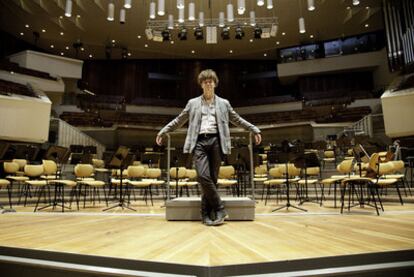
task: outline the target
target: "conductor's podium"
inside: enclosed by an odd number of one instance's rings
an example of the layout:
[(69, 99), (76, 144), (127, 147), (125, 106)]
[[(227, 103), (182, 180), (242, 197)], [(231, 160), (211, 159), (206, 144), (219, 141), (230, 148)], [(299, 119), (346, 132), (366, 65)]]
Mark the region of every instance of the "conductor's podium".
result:
[[(166, 220), (201, 220), (200, 212), (201, 198), (199, 197), (181, 197), (166, 201)], [(255, 214), (255, 201), (247, 197), (223, 197), (221, 198), (224, 203), (225, 208), (229, 216), (227, 220), (254, 220)]]

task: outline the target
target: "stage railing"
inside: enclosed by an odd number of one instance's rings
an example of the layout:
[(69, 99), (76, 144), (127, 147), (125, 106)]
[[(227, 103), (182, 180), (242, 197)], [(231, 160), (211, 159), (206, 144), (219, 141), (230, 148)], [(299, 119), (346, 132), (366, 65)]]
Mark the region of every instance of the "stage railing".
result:
[[(249, 153), (250, 175), (251, 195), (252, 200), (255, 200), (255, 184), (253, 180), (254, 176), (253, 154), (253, 134), (252, 132), (242, 131), (234, 131), (230, 133), (233, 134), (241, 134), (243, 133), (248, 134), (249, 140), (248, 147)], [(185, 134), (182, 132), (172, 132), (168, 134), (167, 135), (167, 169), (167, 200), (171, 199), (170, 186), (171, 176), (170, 178), (171, 160), (171, 136), (179, 134)], [(246, 193), (247, 195), (247, 191), (246, 189)]]

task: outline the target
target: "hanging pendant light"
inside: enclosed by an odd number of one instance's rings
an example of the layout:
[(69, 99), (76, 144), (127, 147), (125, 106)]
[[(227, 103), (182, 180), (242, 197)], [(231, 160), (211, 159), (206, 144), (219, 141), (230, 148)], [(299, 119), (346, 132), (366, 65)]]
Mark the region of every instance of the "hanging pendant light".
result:
[(124, 9), (120, 9), (120, 19), (119, 19), (121, 24), (124, 24), (126, 19), (126, 10)]
[(126, 9), (130, 9), (132, 7), (131, 2), (131, 0), (125, 0), (124, 3), (124, 8)]
[(233, 22), (234, 20), (233, 6), (230, 2), (227, 6), (227, 21), (229, 22)]
[(188, 19), (191, 21), (194, 21), (195, 19), (195, 6), (194, 2), (190, 2), (189, 5), (189, 15)]
[(174, 19), (172, 14), (169, 14), (168, 17), (168, 29), (173, 29), (174, 27)]
[(273, 1), (271, 0), (267, 0), (267, 9), (272, 9), (273, 7)]
[(225, 17), (224, 12), (219, 12), (219, 27), (224, 27), (225, 25)]
[(198, 17), (199, 22), (199, 26), (202, 27), (204, 26), (204, 13), (205, 12), (201, 11), (199, 13), (199, 19)]
[(164, 16), (165, 14), (165, 1), (163, 0), (158, 0), (158, 9), (157, 14), (160, 16)]
[(245, 11), (246, 7), (245, 9), (246, 6), (245, 5), (245, 0), (238, 0), (238, 13), (239, 15), (243, 15)]
[(358, 0), (353, 0), (352, 2), (354, 6), (356, 6), (360, 4), (360, 1)]
[(72, 0), (66, 0), (65, 12), (65, 16), (67, 17), (71, 17), (72, 11)]
[(108, 5), (108, 13), (107, 20), (110, 21), (114, 21), (114, 14), (115, 6), (113, 2), (109, 2)]
[(255, 11), (250, 11), (250, 24), (251, 26), (255, 26), (256, 24)]
[(184, 0), (177, 0), (177, 9), (184, 9), (185, 5), (184, 7)]
[(305, 24), (304, 18), (302, 17), (300, 17), (299, 20), (299, 31), (301, 34), (306, 33)]
[(184, 23), (184, 10), (185, 12), (184, 8), (180, 9), (179, 10), (179, 15), (178, 22), (180, 23)]
[(259, 6), (263, 6), (264, 4), (264, 0), (257, 0), (257, 5)]
[(150, 5), (150, 11), (149, 18), (151, 19), (155, 19), (156, 15), (155, 13), (156, 9), (156, 5), (155, 2), (151, 2)]
[(315, 4), (314, 0), (307, 0), (308, 7), (308, 11), (314, 11), (315, 9)]

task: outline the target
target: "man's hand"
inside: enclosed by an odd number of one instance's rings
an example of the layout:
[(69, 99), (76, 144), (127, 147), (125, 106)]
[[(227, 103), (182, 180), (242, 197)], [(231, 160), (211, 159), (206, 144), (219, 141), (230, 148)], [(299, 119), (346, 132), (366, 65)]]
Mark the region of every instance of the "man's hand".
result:
[(255, 141), (256, 145), (259, 145), (261, 143), (262, 139), (261, 134), (259, 133), (257, 134), (255, 134)]
[(157, 145), (160, 146), (162, 145), (162, 136), (158, 136), (157, 134), (156, 139), (157, 140), (155, 140)]

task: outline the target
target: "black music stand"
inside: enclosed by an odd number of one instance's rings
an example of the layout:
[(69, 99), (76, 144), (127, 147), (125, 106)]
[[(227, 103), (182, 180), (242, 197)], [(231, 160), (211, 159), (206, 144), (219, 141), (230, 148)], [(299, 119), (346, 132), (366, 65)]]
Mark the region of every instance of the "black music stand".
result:
[(109, 167), (118, 169), (120, 173), (119, 179), (120, 177), (120, 194), (119, 201), (117, 204), (107, 208), (102, 211), (105, 211), (110, 210), (117, 207), (121, 207), (122, 209), (127, 208), (133, 211), (137, 211), (136, 210), (128, 206), (125, 202), (124, 196), (123, 193), (123, 170), (128, 164), (126, 163), (132, 163), (132, 161), (127, 160), (127, 157), (129, 152), (129, 148), (122, 146), (120, 146), (117, 150), (113, 156), (111, 162), (109, 163)]
[(358, 166), (359, 172), (359, 176), (362, 177), (362, 168), (361, 164), (362, 162), (367, 163), (369, 162), (370, 157), (369, 155), (361, 144), (358, 144), (358, 145), (352, 148), (355, 159)]
[(310, 167), (319, 167), (320, 169), (320, 162), (316, 154), (317, 153), (310, 152), (306, 153), (302, 153), (294, 162), (295, 167), (300, 168), (304, 171), (305, 185), (305, 198), (301, 200), (299, 205), (301, 205), (305, 202), (314, 202), (318, 204), (319, 204), (317, 195), (316, 194), (317, 198), (316, 202), (309, 199), (308, 194), (308, 189), (307, 168)]
[(289, 180), (288, 163), (297, 159), (299, 150), (298, 147), (286, 141), (282, 142), (282, 147), (278, 149), (277, 148), (275, 149), (277, 157), (277, 162), (280, 163), (285, 163), (286, 175), (286, 192), (287, 200), (286, 204), (271, 211), (274, 212), (280, 210), (284, 208), (289, 209), (289, 207), (293, 207), (293, 208), (307, 212), (307, 210), (296, 206), (291, 204), (290, 203), (290, 189)]

